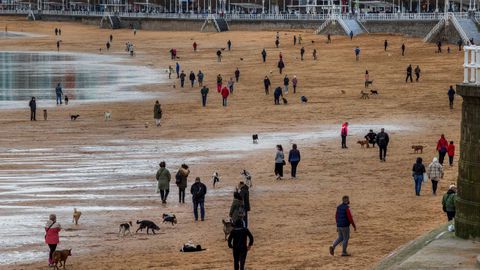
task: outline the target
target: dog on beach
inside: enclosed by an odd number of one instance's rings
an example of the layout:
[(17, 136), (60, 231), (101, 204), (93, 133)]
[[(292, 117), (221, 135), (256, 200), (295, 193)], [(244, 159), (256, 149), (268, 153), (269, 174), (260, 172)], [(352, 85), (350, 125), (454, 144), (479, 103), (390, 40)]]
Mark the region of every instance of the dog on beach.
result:
[(234, 227), (234, 225), (231, 220), (223, 219), (222, 221), (223, 225), (223, 229), (225, 236), (225, 241), (226, 241), (229, 235), (232, 231)]
[(72, 224), (74, 221), (75, 225), (78, 225), (78, 221), (80, 218), (82, 214), (79, 210), (78, 212), (76, 208), (74, 208), (73, 217)]
[(47, 111), (46, 108), (44, 111), (43, 109), (43, 117), (46, 122), (48, 117)]
[(213, 186), (215, 188), (216, 183), (220, 182), (220, 178), (218, 172), (214, 171), (212, 176)]
[(288, 100), (286, 98), (282, 97), (283, 104), (286, 105), (288, 104)]
[(75, 121), (80, 115), (76, 114), (78, 115), (70, 115), (71, 121)]
[(241, 174), (244, 178), (244, 180), (247, 186), (249, 186), (251, 188), (253, 186), (252, 181), (252, 177), (250, 173), (244, 169), (241, 173)]
[(360, 140), (356, 142), (361, 145), (361, 149), (362, 147), (363, 149), (366, 144), (366, 148), (369, 148), (369, 144), (367, 140)]
[(176, 224), (177, 224), (177, 220), (175, 215), (173, 214), (163, 214), (163, 221), (162, 223), (170, 222), (172, 225), (172, 226)]
[(411, 147), (414, 151), (414, 153), (418, 153), (419, 152), (423, 154), (423, 152), (424, 146), (420, 145), (412, 145)]
[(258, 142), (258, 134), (253, 134), (252, 137), (254, 145), (255, 144), (259, 143)]
[(124, 236), (128, 233), (130, 236), (131, 234), (130, 228), (133, 227), (132, 222), (130, 221), (127, 223), (123, 223), (119, 225), (119, 231), (118, 235), (119, 237), (121, 233)]
[(341, 89), (341, 94), (346, 94), (346, 91), (342, 90)]
[(111, 120), (111, 117), (112, 113), (110, 112), (104, 112), (104, 120), (107, 121)]
[(146, 228), (147, 230), (147, 234), (149, 234), (149, 230), (152, 230), (153, 234), (157, 234), (155, 232), (155, 230), (160, 230), (160, 228), (153, 222), (148, 220), (144, 220), (138, 221), (137, 219), (136, 223), (139, 224), (140, 224), (138, 229), (136, 231), (137, 234), (139, 230), (142, 231)]
[(69, 99), (67, 95), (64, 96), (65, 105), (68, 105)]
[(378, 95), (378, 93), (379, 95), (378, 90), (370, 90), (371, 95)]
[(54, 252), (53, 252), (52, 256), (53, 262), (55, 269), (59, 269), (59, 266), (63, 266), (63, 269), (65, 269), (65, 266), (67, 258), (72, 255), (71, 253), (71, 249), (67, 250), (58, 250)]
[(307, 103), (308, 102), (308, 98), (305, 96), (301, 96), (301, 102), (303, 103)]
[(365, 83), (365, 87), (366, 89), (369, 85), (373, 85), (373, 80), (369, 81), (370, 80), (366, 80)]
[(361, 93), (361, 97), (359, 98), (364, 99), (369, 99), (369, 94), (365, 92), (362, 90)]

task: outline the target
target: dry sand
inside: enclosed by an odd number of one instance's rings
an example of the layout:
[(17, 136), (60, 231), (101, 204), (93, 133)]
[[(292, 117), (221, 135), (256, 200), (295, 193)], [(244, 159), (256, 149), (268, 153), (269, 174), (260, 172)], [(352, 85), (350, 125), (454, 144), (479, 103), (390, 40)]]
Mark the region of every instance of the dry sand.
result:
[[(434, 44), (425, 44), (419, 39), (388, 35), (368, 35), (350, 39), (334, 36), (332, 44), (325, 44), (326, 37), (303, 32), (307, 60), (299, 61), (299, 46), (292, 47), (293, 31), (281, 33), (281, 49), (274, 49), (275, 32), (235, 32), (219, 33), (138, 31), (136, 38), (129, 29), (113, 30), (114, 42), (111, 54), (123, 55), (125, 41), (133, 41), (138, 51), (131, 63), (155, 67), (161, 72), (171, 64), (168, 49), (177, 47), (180, 63), (187, 74), (192, 70), (205, 72), (210, 91), (207, 109), (201, 107), (199, 88), (172, 89), (173, 80), (165, 84), (141, 86), (141, 90), (159, 94), (164, 113), (161, 128), (153, 128), (152, 112), (154, 100), (94, 104), (86, 106), (57, 107), (49, 111), (49, 120), (30, 123), (28, 110), (1, 110), (0, 148), (48, 148), (35, 157), (40, 163), (26, 167), (19, 162), (0, 164), (0, 171), (42, 168), (42, 158), (64, 162), (64, 153), (73, 153), (67, 165), (82, 171), (81, 162), (91, 159), (101, 168), (106, 161), (95, 159), (96, 152), (80, 148), (91, 145), (112, 145), (112, 140), (131, 149), (139, 147), (138, 154), (144, 153), (151, 169), (139, 174), (132, 165), (131, 177), (118, 179), (114, 169), (106, 171), (108, 177), (69, 183), (74, 187), (94, 189), (110, 181), (131, 185), (124, 189), (97, 191), (110, 199), (78, 199), (82, 191), (60, 191), (46, 194), (64, 195), (61, 200), (46, 196), (43, 200), (16, 201), (5, 204), (25, 206), (65, 206), (69, 210), (58, 218), (67, 230), (61, 233), (61, 248), (72, 248), (74, 255), (68, 261), (66, 269), (230, 269), (232, 262), (231, 253), (223, 239), (221, 219), (228, 215), (234, 185), (240, 181), (239, 171), (245, 167), (252, 172), (255, 185), (251, 192), (250, 228), (255, 237), (255, 244), (247, 259), (248, 269), (368, 269), (395, 249), (446, 221), (441, 209), (441, 196), (431, 196), (431, 184), (424, 185), (422, 197), (415, 197), (410, 169), (417, 155), (412, 153), (411, 144), (425, 144), (424, 158), (428, 163), (435, 154), (435, 145), (441, 133), (458, 143), (461, 98), (457, 98), (454, 111), (449, 111), (446, 93), (448, 86), (461, 81), (463, 56), (453, 45), (451, 54), (435, 54)], [(54, 27), (62, 27), (62, 51), (97, 53), (112, 31), (75, 23), (35, 22), (3, 17), (0, 25), (8, 21), (9, 29), (47, 35), (43, 38), (0, 40), (2, 50), (55, 50)], [(162, 206), (153, 191), (153, 177), (159, 160), (165, 160), (174, 171), (182, 160), (190, 161), (192, 173), (188, 186), (196, 175), (202, 177), (211, 191), (206, 199), (207, 220), (194, 224), (190, 204), (177, 205), (177, 188), (172, 186), (168, 205)], [(258, 149), (250, 145), (247, 151), (233, 150), (215, 158), (216, 151), (180, 152), (173, 162), (161, 154), (162, 148), (181, 139), (193, 139), (187, 146), (196, 147), (196, 140), (206, 140), (212, 147), (217, 139), (244, 137), (247, 141), (254, 132), (261, 136)], [(346, 258), (328, 255), (328, 247), (335, 238), (335, 208), (344, 194), (350, 195), (352, 211), (359, 230), (352, 234), (349, 249), (353, 256)], [(262, 147), (267, 142), (261, 134), (268, 134), (287, 148), (298, 139), (302, 157), (297, 180), (274, 181), (273, 170), (275, 149)], [(262, 78), (268, 74), (274, 86), (283, 84), (275, 65), (281, 50), (286, 63), (285, 74), (299, 77), (298, 94), (288, 93), (288, 106), (273, 106), (273, 96), (264, 96)], [(141, 234), (123, 239), (114, 235), (120, 222), (145, 218), (161, 223), (161, 213), (174, 212), (180, 221), (176, 227), (161, 224), (161, 234), (154, 236)], [(362, 149), (356, 143), (371, 125), (378, 131), (380, 126), (390, 127), (391, 142), (386, 163), (379, 163), (377, 149)], [(227, 108), (221, 107), (221, 99), (214, 89), (216, 73), (232, 77), (236, 66), (241, 69), (241, 77)], [(70, 212), (73, 207), (113, 206), (118, 205), (137, 207), (120, 211), (84, 211), (78, 227), (70, 224)], [(366, 100), (359, 99), (366, 67), (380, 95)], [(354, 134), (348, 138), (349, 150), (341, 150), (338, 133), (342, 121), (350, 122)], [(421, 82), (404, 84), (404, 75), (407, 64), (420, 65), (422, 72)], [(191, 238), (209, 250), (196, 254), (178, 253), (180, 246)], [(42, 228), (31, 226), (37, 242), (18, 249), (47, 251), (42, 242)], [(46, 259), (40, 262), (3, 266), (0, 269), (46, 269)], [(446, 176), (440, 183), (439, 195), (456, 179), (457, 169), (446, 167)], [(118, 161), (107, 166), (128, 166), (130, 157), (119, 150), (107, 158)], [(215, 50), (225, 46), (228, 39), (232, 39), (233, 51), (225, 52), (222, 63), (216, 63)], [(223, 176), (220, 187), (214, 192), (209, 178), (215, 169)], [(31, 218), (43, 223), (49, 211), (44, 209)], [(355, 62), (353, 50), (357, 44), (362, 49), (360, 61)], [(266, 64), (261, 63), (260, 51), (265, 46), (269, 55)], [(113, 120), (107, 124), (103, 121), (103, 111), (112, 111)], [(68, 115), (75, 112), (81, 115), (78, 121), (71, 122)], [(399, 55), (402, 41), (407, 45), (406, 57)], [(142, 147), (154, 144), (156, 140), (163, 140), (146, 153)], [(317, 48), (319, 60), (313, 61), (311, 55), (312, 48)], [(383, 40), (388, 38), (390, 45), (388, 52), (383, 51)], [(300, 104), (301, 94), (309, 97), (309, 104)], [(194, 54), (191, 45), (196, 40), (200, 50)], [(326, 132), (323, 138), (315, 138), (316, 132)], [(2, 159), (11, 158), (13, 154), (4, 153)], [(34, 154), (26, 152), (24, 159), (29, 159)]]

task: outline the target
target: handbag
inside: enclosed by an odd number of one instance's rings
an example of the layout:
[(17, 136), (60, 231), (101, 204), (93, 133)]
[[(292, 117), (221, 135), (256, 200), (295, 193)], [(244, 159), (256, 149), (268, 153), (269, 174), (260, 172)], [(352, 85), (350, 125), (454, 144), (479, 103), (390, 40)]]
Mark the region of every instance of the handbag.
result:
[(425, 182), (426, 184), (428, 177), (427, 173), (424, 173), (423, 176), (423, 182)]

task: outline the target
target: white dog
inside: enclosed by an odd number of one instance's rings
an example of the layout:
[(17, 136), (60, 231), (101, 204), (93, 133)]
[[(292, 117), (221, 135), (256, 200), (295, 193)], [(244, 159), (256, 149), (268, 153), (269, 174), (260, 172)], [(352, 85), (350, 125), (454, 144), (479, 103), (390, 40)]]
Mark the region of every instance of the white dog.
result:
[(110, 112), (104, 112), (104, 120), (107, 121), (111, 120), (111, 117), (112, 113)]

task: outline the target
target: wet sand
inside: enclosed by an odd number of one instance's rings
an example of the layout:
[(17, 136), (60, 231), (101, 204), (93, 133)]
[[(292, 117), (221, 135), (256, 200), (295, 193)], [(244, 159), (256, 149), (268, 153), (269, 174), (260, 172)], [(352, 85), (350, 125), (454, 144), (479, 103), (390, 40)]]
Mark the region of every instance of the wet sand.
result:
[[(351, 41), (345, 37), (333, 37), (333, 44), (325, 44), (326, 37), (302, 32), (306, 51), (305, 61), (300, 61), (299, 46), (292, 47), (293, 32), (281, 32), (281, 49), (274, 49), (274, 32), (239, 32), (219, 33), (138, 31), (136, 36), (126, 29), (112, 31), (74, 23), (32, 22), (2, 17), (12, 31), (23, 31), (46, 36), (27, 40), (0, 40), (3, 50), (56, 51), (53, 28), (62, 26), (62, 51), (98, 53), (112, 32), (114, 39), (111, 50), (101, 54), (124, 55), (124, 43), (132, 40), (138, 52), (130, 62), (163, 71), (171, 64), (168, 49), (177, 47), (180, 65), (186, 72), (203, 70), (210, 90), (207, 108), (202, 108), (198, 87), (172, 88), (173, 83), (139, 86), (138, 90), (159, 97), (164, 113), (161, 128), (153, 127), (153, 100), (135, 100), (128, 102), (107, 102), (77, 105), (73, 99), (68, 106), (49, 108), (49, 121), (43, 121), (39, 112), (35, 123), (30, 123), (28, 110), (0, 110), (0, 186), (1, 242), (2, 263), (16, 262), (0, 269), (46, 269), (47, 250), (43, 242), (43, 225), (50, 212), (55, 212), (64, 228), (59, 248), (73, 248), (73, 255), (67, 263), (67, 269), (229, 269), (232, 262), (231, 253), (223, 239), (221, 219), (227, 217), (235, 184), (241, 180), (240, 171), (246, 167), (253, 175), (254, 186), (251, 192), (250, 227), (256, 242), (247, 259), (249, 269), (367, 269), (399, 246), (445, 222), (440, 196), (432, 197), (430, 184), (424, 185), (421, 197), (415, 198), (410, 170), (417, 155), (412, 153), (411, 144), (426, 145), (423, 157), (428, 163), (434, 155), (436, 141), (441, 133), (458, 144), (461, 98), (457, 98), (454, 111), (449, 111), (446, 93), (449, 85), (462, 81), (462, 55), (452, 46), (452, 54), (435, 54), (434, 44), (424, 44), (421, 40), (389, 35), (361, 36)], [(168, 205), (162, 206), (154, 190), (154, 174), (161, 159), (174, 172), (183, 161), (191, 166), (190, 186), (195, 176), (200, 176), (209, 188), (206, 203), (206, 222), (194, 223), (188, 194), (185, 205), (177, 204), (177, 188), (172, 184)], [(334, 215), (336, 206), (344, 194), (350, 195), (353, 214), (359, 231), (352, 234), (349, 249), (353, 256), (348, 258), (330, 257), (328, 247), (336, 236)], [(298, 143), (302, 155), (297, 181), (275, 181), (273, 173), (274, 147), (279, 142), (288, 150), (291, 143)], [(298, 92), (287, 94), (289, 105), (273, 106), (273, 95), (264, 96), (262, 77), (269, 74), (273, 87), (284, 83), (275, 66), (281, 50), (286, 64), (284, 74), (297, 75), (299, 82)], [(386, 163), (379, 163), (376, 149), (362, 149), (356, 143), (371, 127), (377, 131), (382, 125), (390, 135), (391, 141)], [(140, 234), (120, 239), (116, 234), (120, 222), (150, 219), (161, 225), (161, 234), (154, 236)], [(225, 83), (237, 67), (241, 68), (241, 76), (227, 108), (221, 107), (221, 99), (215, 90), (216, 74), (221, 73)], [(359, 99), (366, 67), (380, 95), (366, 100)], [(409, 63), (422, 67), (422, 77), (420, 83), (404, 84), (405, 69)], [(341, 150), (338, 133), (342, 121), (350, 122), (349, 150)], [(196, 254), (182, 254), (177, 251), (188, 240), (200, 243), (207, 251)], [(457, 167), (447, 168), (438, 193), (442, 194), (456, 177)], [(232, 39), (233, 51), (224, 53), (223, 62), (216, 63), (215, 50), (225, 47), (228, 39)], [(174, 227), (161, 223), (161, 215), (168, 212), (176, 214), (180, 223)], [(78, 226), (71, 225), (71, 213), (76, 206), (83, 213)], [(214, 169), (220, 173), (222, 180), (216, 189), (212, 188), (210, 177)], [(358, 45), (362, 49), (360, 61), (355, 62), (353, 48)], [(267, 48), (267, 64), (261, 63), (260, 50)], [(254, 146), (250, 140), (253, 133), (259, 133), (260, 143)], [(112, 121), (103, 121), (103, 111), (112, 111)], [(387, 53), (383, 52), (383, 39), (388, 39), (391, 45)], [(401, 58), (400, 47), (403, 41), (407, 47), (407, 55)], [(312, 48), (317, 48), (319, 60), (313, 61), (311, 55)], [(300, 95), (309, 97), (309, 104), (300, 104)], [(194, 54), (191, 45), (196, 40), (200, 50)], [(70, 121), (69, 115), (79, 113), (78, 121)], [(40, 262), (27, 262), (23, 260), (41, 258)]]

